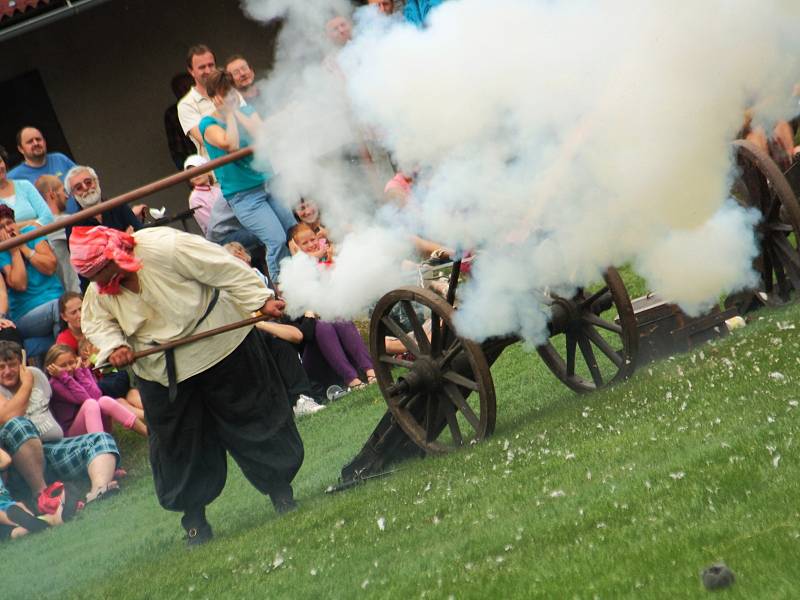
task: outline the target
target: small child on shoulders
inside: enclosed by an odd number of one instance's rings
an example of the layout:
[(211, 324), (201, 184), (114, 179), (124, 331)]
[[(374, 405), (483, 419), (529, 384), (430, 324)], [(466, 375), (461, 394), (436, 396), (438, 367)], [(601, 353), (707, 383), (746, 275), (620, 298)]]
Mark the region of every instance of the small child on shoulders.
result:
[(50, 403), (51, 411), (67, 437), (104, 431), (110, 433), (112, 428), (112, 420), (117, 422), (127, 429), (131, 429), (142, 435), (147, 436), (147, 427), (141, 419), (118, 401), (103, 395), (88, 363), (78, 358), (73, 349), (63, 344), (56, 344), (45, 354), (45, 367), (50, 377), (49, 381), (53, 392)]

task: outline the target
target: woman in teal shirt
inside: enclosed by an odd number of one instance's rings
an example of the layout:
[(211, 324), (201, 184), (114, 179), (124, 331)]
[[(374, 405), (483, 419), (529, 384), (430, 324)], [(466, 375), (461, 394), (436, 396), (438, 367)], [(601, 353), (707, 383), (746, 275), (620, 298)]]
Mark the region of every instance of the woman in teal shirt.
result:
[[(249, 156), (214, 169), (224, 196), (237, 218), (243, 226), (257, 236), (267, 249), (267, 264), (272, 280), (278, 280), (280, 260), (288, 255), (286, 231), (296, 223), (292, 213), (267, 191), (267, 185), (272, 175), (253, 169), (253, 157)], [(199, 129), (210, 158), (215, 159), (250, 145), (261, 120), (250, 105), (241, 106), (239, 96), (234, 92), (230, 76), (219, 68), (209, 75), (206, 81), (206, 89), (217, 109), (212, 115), (203, 117), (199, 124)]]
[(0, 145), (0, 202), (13, 210), (16, 214), (18, 230), (28, 225), (40, 226), (52, 223), (54, 218), (50, 209), (35, 187), (29, 182), (25, 180), (13, 180), (8, 178), (7, 173), (8, 156), (4, 148)]
[[(57, 260), (45, 238), (36, 238), (7, 251), (0, 252), (0, 270), (7, 284), (10, 316), (31, 354), (38, 354), (45, 351), (53, 342), (60, 328), (60, 315), (57, 302), (64, 289), (55, 273)], [(14, 210), (5, 205), (0, 204), (0, 241), (5, 241), (17, 235)], [(19, 233), (33, 231), (34, 227), (23, 227)], [(43, 338), (33, 342), (34, 338)]]

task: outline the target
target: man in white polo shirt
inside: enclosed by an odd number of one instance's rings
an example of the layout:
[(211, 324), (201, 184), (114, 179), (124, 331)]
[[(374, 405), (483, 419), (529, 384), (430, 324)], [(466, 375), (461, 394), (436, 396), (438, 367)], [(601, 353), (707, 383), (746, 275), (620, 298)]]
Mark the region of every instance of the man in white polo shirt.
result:
[[(194, 78), (194, 84), (186, 95), (178, 102), (177, 107), (180, 124), (184, 132), (192, 141), (195, 145), (199, 154), (208, 159), (207, 152), (202, 140), (199, 129), (199, 123), (203, 116), (209, 115), (215, 111), (215, 107), (212, 101), (208, 96), (205, 86), (205, 79), (216, 67), (215, 55), (206, 45), (198, 44), (190, 48), (187, 53), (186, 63), (188, 73)], [(241, 107), (247, 104), (240, 94), (239, 99)]]
[(215, 57), (212, 51), (206, 46), (201, 43), (190, 48), (187, 54), (187, 70), (194, 80), (194, 84), (186, 95), (179, 101), (177, 106), (179, 120), (184, 133), (189, 136), (197, 148), (199, 154), (207, 158), (207, 153), (201, 138), (198, 125), (202, 117), (214, 112), (215, 107), (212, 101), (208, 96), (205, 87), (205, 79), (216, 67)]

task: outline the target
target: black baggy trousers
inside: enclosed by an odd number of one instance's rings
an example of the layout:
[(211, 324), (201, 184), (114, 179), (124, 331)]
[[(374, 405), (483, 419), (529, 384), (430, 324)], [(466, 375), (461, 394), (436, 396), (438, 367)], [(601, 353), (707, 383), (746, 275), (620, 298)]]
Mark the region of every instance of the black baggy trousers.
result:
[(158, 501), (165, 509), (186, 512), (196, 511), (212, 502), (223, 490), (227, 473), (226, 451), (230, 453), (252, 485), (265, 494), (291, 497), (291, 482), (302, 464), (304, 456), (303, 444), (295, 425), (292, 411), (281, 376), (263, 340), (256, 330), (252, 330), (245, 339), (229, 356), (210, 368), (177, 384), (177, 398), (170, 403), (168, 388), (158, 383), (138, 378), (149, 434), (150, 459)]

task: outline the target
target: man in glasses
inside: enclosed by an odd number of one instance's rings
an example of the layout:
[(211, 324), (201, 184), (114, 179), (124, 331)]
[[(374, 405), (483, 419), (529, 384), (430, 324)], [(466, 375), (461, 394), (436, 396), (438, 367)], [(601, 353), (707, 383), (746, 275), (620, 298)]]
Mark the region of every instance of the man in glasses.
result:
[[(92, 207), (104, 200), (98, 176), (94, 169), (88, 166), (78, 165), (69, 170), (65, 178), (65, 190), (67, 194), (73, 196), (81, 210)], [(92, 226), (101, 225), (121, 231), (131, 233), (140, 229), (143, 225), (126, 203), (79, 222), (74, 226)], [(89, 281), (81, 277), (81, 287), (84, 291)], [(68, 241), (71, 234), (72, 227), (67, 227), (66, 232)]]
[(24, 161), (9, 171), (8, 176), (12, 179), (24, 179), (35, 185), (38, 178), (43, 175), (54, 175), (63, 181), (68, 170), (75, 166), (74, 162), (63, 154), (57, 152), (47, 153), (47, 144), (40, 130), (31, 126), (25, 126), (18, 131), (16, 136), (17, 148), (23, 157)]
[(227, 61), (225, 67), (225, 71), (230, 75), (233, 82), (233, 86), (248, 103), (252, 103), (259, 95), (259, 91), (255, 84), (255, 74), (246, 59), (242, 56), (237, 54), (230, 57)]

